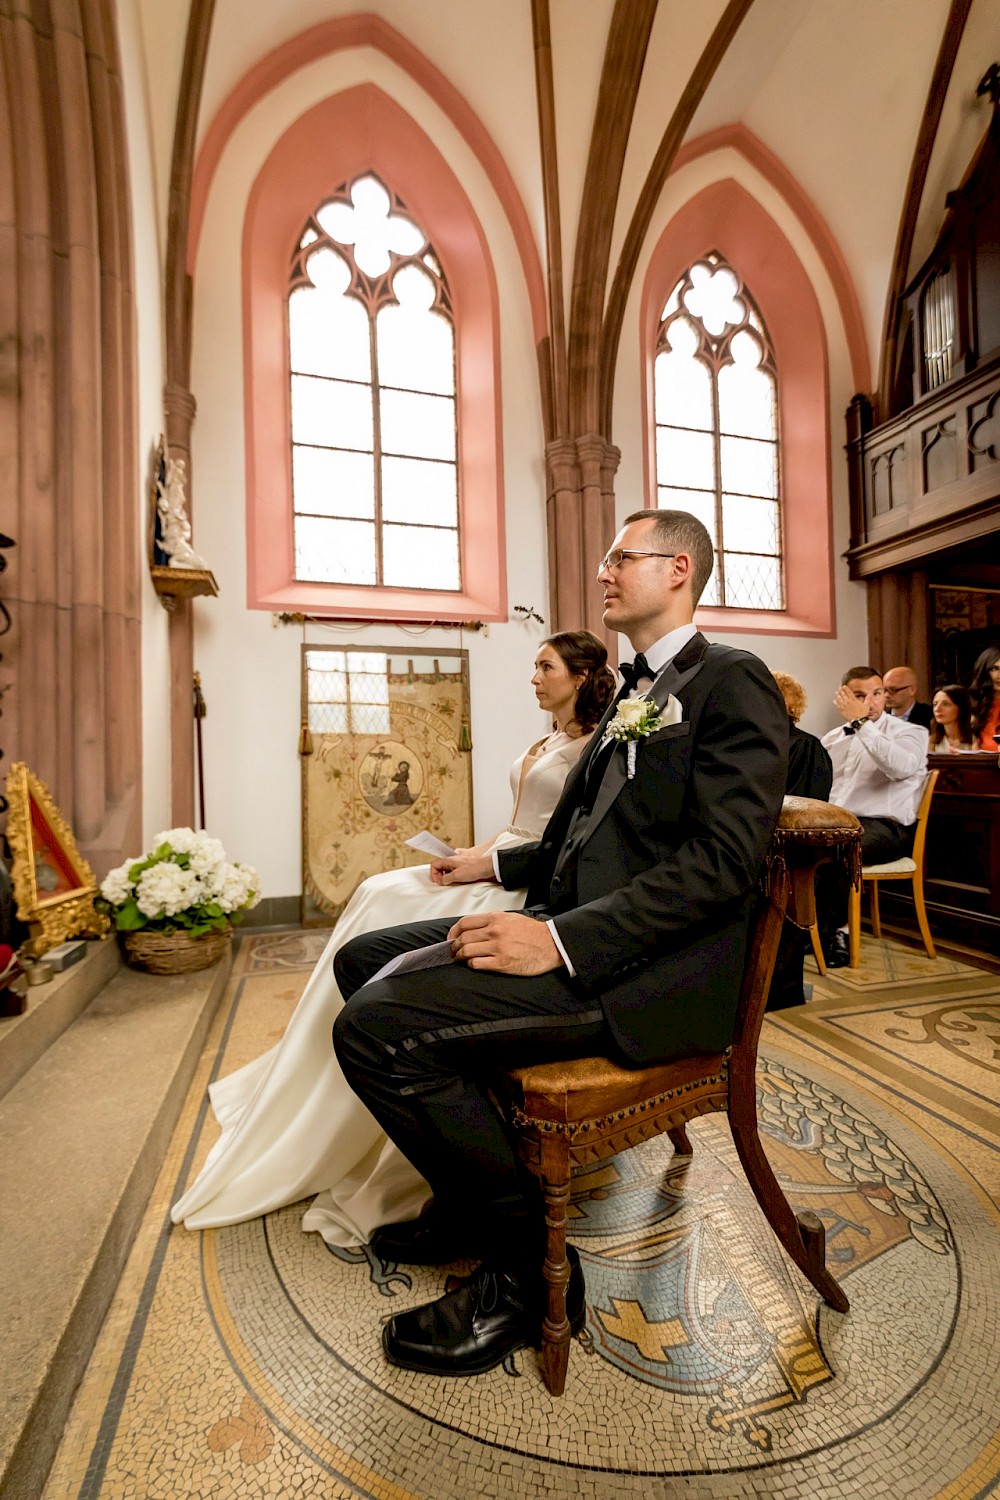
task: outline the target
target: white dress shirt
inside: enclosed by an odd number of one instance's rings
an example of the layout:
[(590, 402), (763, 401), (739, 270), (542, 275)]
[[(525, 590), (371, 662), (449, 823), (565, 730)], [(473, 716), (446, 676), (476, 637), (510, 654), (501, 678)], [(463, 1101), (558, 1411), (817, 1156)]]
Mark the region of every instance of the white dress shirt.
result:
[(842, 725), (830, 731), (821, 740), (831, 757), (834, 775), (829, 801), (861, 817), (865, 816), (892, 819), (907, 827), (915, 822), (927, 772), (928, 730), (884, 712), (875, 721), (868, 720), (854, 733), (848, 733)]

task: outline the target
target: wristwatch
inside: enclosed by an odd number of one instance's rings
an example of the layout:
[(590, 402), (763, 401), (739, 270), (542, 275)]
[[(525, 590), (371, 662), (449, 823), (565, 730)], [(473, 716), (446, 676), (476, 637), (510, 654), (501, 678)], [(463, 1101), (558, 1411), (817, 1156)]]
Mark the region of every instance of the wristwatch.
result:
[(861, 717), (844, 725), (844, 733), (850, 735), (854, 734), (868, 721), (866, 717)]

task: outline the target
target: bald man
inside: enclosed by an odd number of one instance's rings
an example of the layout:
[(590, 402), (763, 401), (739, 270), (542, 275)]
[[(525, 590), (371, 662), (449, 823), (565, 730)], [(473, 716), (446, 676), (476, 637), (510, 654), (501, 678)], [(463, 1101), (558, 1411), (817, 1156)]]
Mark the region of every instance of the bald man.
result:
[(884, 674), (885, 704), (887, 712), (895, 718), (902, 719), (912, 724), (929, 729), (932, 721), (931, 705), (917, 701), (918, 681), (913, 669), (908, 666), (898, 666), (890, 669)]

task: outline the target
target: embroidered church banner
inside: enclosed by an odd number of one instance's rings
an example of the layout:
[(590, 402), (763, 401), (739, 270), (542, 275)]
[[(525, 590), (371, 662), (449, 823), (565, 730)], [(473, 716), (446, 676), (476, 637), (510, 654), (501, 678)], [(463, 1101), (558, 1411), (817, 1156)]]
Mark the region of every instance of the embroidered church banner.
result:
[(303, 925), (319, 925), (334, 922), (360, 882), (370, 875), (406, 865), (427, 864), (427, 857), (405, 847), (405, 840), (425, 828), (454, 847), (472, 843), (472, 798), (467, 653), (302, 646), (302, 727), (300, 743), (303, 803)]

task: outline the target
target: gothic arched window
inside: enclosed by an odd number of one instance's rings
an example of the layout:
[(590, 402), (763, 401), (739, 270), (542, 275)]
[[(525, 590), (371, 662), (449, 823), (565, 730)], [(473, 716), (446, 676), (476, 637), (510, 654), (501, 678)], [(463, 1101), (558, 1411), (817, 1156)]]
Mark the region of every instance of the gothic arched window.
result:
[(716, 549), (716, 568), (701, 603), (745, 610), (783, 610), (784, 604), (777, 383), (773, 353), (764, 323), (746, 287), (720, 254), (713, 252), (693, 263), (677, 283), (664, 305), (657, 332), (654, 362), (655, 459), (658, 507), (689, 510), (706, 524)]
[(304, 228), (292, 260), (288, 300), (294, 577), (302, 582), (458, 592), (462, 587), (459, 518), (455, 336), (448, 287), (432, 245), (400, 201), (372, 174), (345, 184), (318, 207)]

